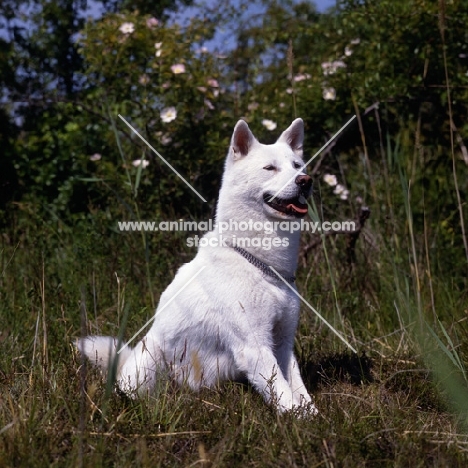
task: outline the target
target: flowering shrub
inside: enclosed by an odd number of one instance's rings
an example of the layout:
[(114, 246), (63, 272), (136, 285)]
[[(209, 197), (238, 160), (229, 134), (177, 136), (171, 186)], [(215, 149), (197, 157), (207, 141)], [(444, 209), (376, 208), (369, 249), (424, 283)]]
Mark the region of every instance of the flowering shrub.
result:
[[(101, 157), (107, 160), (106, 166), (96, 167), (95, 175), (107, 179), (111, 177), (117, 184), (126, 178), (117, 149), (120, 142), (126, 167), (134, 171), (143, 169), (139, 194), (152, 210), (160, 204), (173, 207), (180, 213), (201, 209), (199, 201), (193, 198), (173, 172), (141, 141), (130, 134), (123, 124), (115, 119), (119, 113), (140, 133), (208, 199), (214, 199), (218, 187), (219, 175), (233, 120), (228, 114), (230, 96), (223, 85), (222, 74), (223, 62), (204, 48), (203, 42), (213, 31), (205, 24), (195, 20), (185, 29), (134, 13), (125, 15), (111, 15), (88, 25), (80, 40), (81, 50), (87, 65), (87, 76), (90, 86), (87, 102), (102, 119), (114, 121), (118, 131), (116, 135), (108, 124), (101, 136), (114, 151)], [(219, 130), (229, 126), (222, 136)], [(143, 151), (146, 158), (140, 158)]]
[[(467, 46), (464, 40), (468, 7), (462, 2), (447, 3), (444, 17), (439, 15), (439, 3), (431, 0), (406, 1), (368, 1), (342, 0), (334, 14), (318, 14), (310, 2), (297, 2), (285, 8), (281, 3), (265, 3), (265, 13), (242, 20), (240, 7), (235, 21), (234, 50), (221, 53), (206, 46), (219, 25), (212, 15), (199, 15), (184, 27), (139, 13), (107, 14), (102, 19), (89, 21), (79, 37), (79, 49), (86, 66), (74, 103), (59, 103), (44, 113), (34, 132), (18, 142), (16, 171), (34, 201), (43, 193), (43, 201), (59, 210), (84, 212), (90, 207), (126, 206), (121, 191), (142, 201), (142, 209), (157, 210), (167, 216), (203, 213), (208, 211), (165, 164), (118, 118), (119, 113), (213, 205), (219, 184), (223, 161), (233, 126), (239, 118), (245, 118), (261, 142), (272, 142), (278, 137), (278, 128), (286, 128), (296, 116), (305, 119), (306, 151), (318, 150), (354, 113), (360, 112), (362, 128), (353, 123), (330, 154), (313, 162), (310, 168), (324, 185), (323, 195), (347, 208), (356, 196), (365, 197), (373, 181), (381, 182), (383, 170), (396, 162), (382, 159), (383, 150), (396, 147), (401, 140), (412, 146), (417, 135), (433, 177), (427, 178), (422, 171), (416, 174), (434, 194), (442, 189), (450, 200), (452, 188), (446, 173), (446, 149), (450, 147), (450, 127), (454, 125), (462, 142), (468, 133), (468, 78), (466, 68)], [(447, 93), (443, 49), (446, 53), (453, 121), (447, 117)], [(323, 175), (337, 173), (339, 180), (329, 191)], [(446, 47), (440, 46), (441, 26), (445, 23)], [(422, 185), (414, 184), (415, 198), (422, 195)], [(460, 184), (462, 199), (468, 190), (464, 182)], [(222, 9), (218, 19), (233, 14)], [(412, 171), (413, 161), (402, 161)]]

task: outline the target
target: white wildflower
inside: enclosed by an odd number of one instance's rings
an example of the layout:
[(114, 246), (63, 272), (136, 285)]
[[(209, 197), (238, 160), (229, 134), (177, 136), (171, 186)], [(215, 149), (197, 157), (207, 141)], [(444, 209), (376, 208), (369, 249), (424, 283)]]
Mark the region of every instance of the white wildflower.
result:
[(177, 118), (177, 111), (175, 107), (167, 107), (169, 108), (164, 108), (160, 113), (160, 115), (162, 122), (167, 123), (171, 122)]
[(324, 75), (327, 76), (332, 73), (330, 73), (331, 66), (331, 62), (323, 62), (321, 65), (323, 72)]
[(360, 38), (356, 38), (354, 39), (349, 42), (353, 45), (358, 45), (360, 42)]
[(343, 185), (339, 184), (337, 184), (333, 192), (334, 194), (339, 195), (345, 192), (345, 187)]
[(170, 67), (172, 72), (175, 74), (180, 74), (185, 73), (186, 69), (185, 70), (185, 65), (181, 63), (176, 63), (178, 64), (175, 64)]
[(340, 199), (343, 200), (347, 200), (349, 195), (349, 190), (345, 189), (340, 195)]
[(143, 169), (149, 166), (149, 161), (147, 160), (138, 159), (131, 162), (134, 167), (139, 167), (140, 165)]
[(102, 158), (101, 154), (97, 153), (96, 153), (92, 155), (88, 158), (93, 162), (98, 161)]
[(212, 87), (217, 88), (219, 87), (219, 84), (217, 80), (213, 78), (211, 78), (207, 80), (208, 85)]
[(326, 100), (335, 100), (336, 98), (336, 92), (335, 88), (331, 87), (327, 87), (323, 89), (323, 99)]
[(304, 80), (312, 78), (311, 77), (311, 75), (306, 73), (304, 74), (298, 74), (293, 77), (294, 82), (299, 82)]
[(344, 55), (348, 57), (352, 55), (353, 51), (349, 46), (346, 46), (344, 50)]
[(148, 28), (152, 29), (157, 26), (158, 26), (159, 22), (156, 18), (152, 17), (146, 20), (146, 24)]
[(134, 24), (130, 22), (126, 22), (122, 24), (119, 29), (123, 34), (130, 34), (134, 32), (135, 28)]
[(322, 62), (321, 66), (323, 70), (323, 74), (326, 76), (331, 75), (335, 73), (341, 68), (346, 68), (346, 64), (343, 61), (339, 60), (335, 60), (337, 61), (329, 62)]
[(342, 61), (341, 60), (337, 60), (332, 62), (332, 67), (336, 70), (338, 70), (340, 68), (346, 68), (346, 64)]
[(262, 124), (269, 130), (271, 131), (276, 129), (277, 125), (274, 121), (268, 119), (264, 119), (263, 121), (262, 119)]
[(337, 179), (335, 175), (329, 174), (325, 174), (323, 177), (324, 182), (326, 183), (330, 186), (332, 186), (332, 187), (337, 185)]

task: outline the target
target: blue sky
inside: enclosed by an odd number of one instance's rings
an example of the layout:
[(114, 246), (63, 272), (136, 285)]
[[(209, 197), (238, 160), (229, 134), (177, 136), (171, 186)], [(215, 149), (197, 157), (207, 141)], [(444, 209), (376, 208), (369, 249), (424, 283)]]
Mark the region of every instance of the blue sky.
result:
[(336, 0), (317, 0), (314, 2), (316, 5), (318, 10), (322, 12), (323, 11), (330, 7), (335, 5), (336, 4)]
[[(336, 4), (336, 0), (316, 0), (312, 2), (317, 6), (318, 11), (322, 12)], [(101, 10), (101, 9), (98, 5), (99, 2), (97, 2), (93, 0), (88, 0), (88, 12), (94, 16), (94, 15), (98, 15)]]
[[(213, 40), (210, 41), (204, 44), (210, 51), (226, 51), (235, 48), (235, 29), (235, 25), (230, 29), (226, 26), (222, 29), (218, 30)], [(199, 7), (182, 8), (177, 14), (172, 15), (171, 20), (182, 24), (199, 13)], [(336, 5), (336, 0), (312, 0), (319, 12), (323, 12)], [(244, 17), (248, 17), (254, 15), (260, 16), (265, 7), (259, 4), (261, 2), (254, 4), (245, 11), (243, 13)], [(216, 4), (216, 0), (194, 0), (195, 4)]]
[[(318, 10), (318, 11), (323, 12), (329, 8), (336, 5), (336, 0), (312, 0), (312, 1), (316, 6)], [(196, 10), (197, 7), (193, 7), (186, 9), (181, 9), (184, 11), (183, 16), (192, 11)], [(205, 3), (209, 4), (212, 2), (209, 0), (201, 0), (203, 1), (199, 2), (196, 0), (194, 2), (195, 4), (200, 3)], [(254, 9), (259, 9), (259, 5), (254, 5)]]

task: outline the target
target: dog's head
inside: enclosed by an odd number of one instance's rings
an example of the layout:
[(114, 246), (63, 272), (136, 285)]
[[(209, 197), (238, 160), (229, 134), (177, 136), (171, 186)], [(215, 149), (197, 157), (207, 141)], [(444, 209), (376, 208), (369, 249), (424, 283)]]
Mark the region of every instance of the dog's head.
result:
[(225, 185), (229, 185), (227, 192), (245, 205), (244, 209), (257, 209), (260, 202), (263, 206), (263, 210), (268, 217), (279, 219), (291, 219), (304, 217), (307, 212), (306, 198), (310, 195), (312, 184), (311, 178), (304, 173), (303, 150), (304, 127), (302, 119), (298, 118), (281, 135), (274, 145), (262, 145), (254, 136), (245, 121), (241, 120), (235, 126), (228, 155), (223, 182), (223, 190)]

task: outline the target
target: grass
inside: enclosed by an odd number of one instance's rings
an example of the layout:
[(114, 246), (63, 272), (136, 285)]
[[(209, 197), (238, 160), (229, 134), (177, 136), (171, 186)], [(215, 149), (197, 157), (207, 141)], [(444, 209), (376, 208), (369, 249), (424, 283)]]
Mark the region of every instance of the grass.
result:
[[(463, 467), (468, 463), (468, 395), (466, 376), (467, 337), (466, 278), (454, 269), (449, 275), (450, 262), (430, 246), (440, 245), (439, 234), (426, 223), (415, 222), (417, 206), (399, 151), (388, 149), (389, 173), (377, 175), (373, 167), (375, 192), (379, 194), (379, 210), (390, 213), (395, 224), (390, 227), (372, 216), (357, 242), (356, 263), (347, 263), (345, 236), (326, 236), (301, 258), (297, 284), (302, 295), (359, 350), (355, 355), (305, 306), (296, 339), (296, 349), (307, 385), (321, 413), (312, 420), (291, 414), (279, 416), (246, 384), (226, 383), (217, 388), (196, 393), (174, 385), (162, 376), (153, 396), (134, 401), (108, 389), (100, 374), (77, 355), (71, 344), (76, 337), (87, 333), (118, 335), (128, 316), (125, 334), (127, 338), (152, 316), (152, 296), (159, 297), (179, 266), (193, 256), (181, 237), (141, 239), (141, 233), (120, 235), (109, 229), (109, 220), (82, 221), (72, 225), (60, 220), (46, 221), (24, 206), (14, 215), (15, 225), (2, 235), (0, 293), (0, 465), (13, 467), (70, 466), (152, 466), (300, 466), (349, 467), (362, 466)], [(343, 217), (349, 208), (335, 203), (322, 189), (324, 201), (317, 211), (327, 217)], [(453, 258), (464, 253), (457, 245), (447, 247)]]

